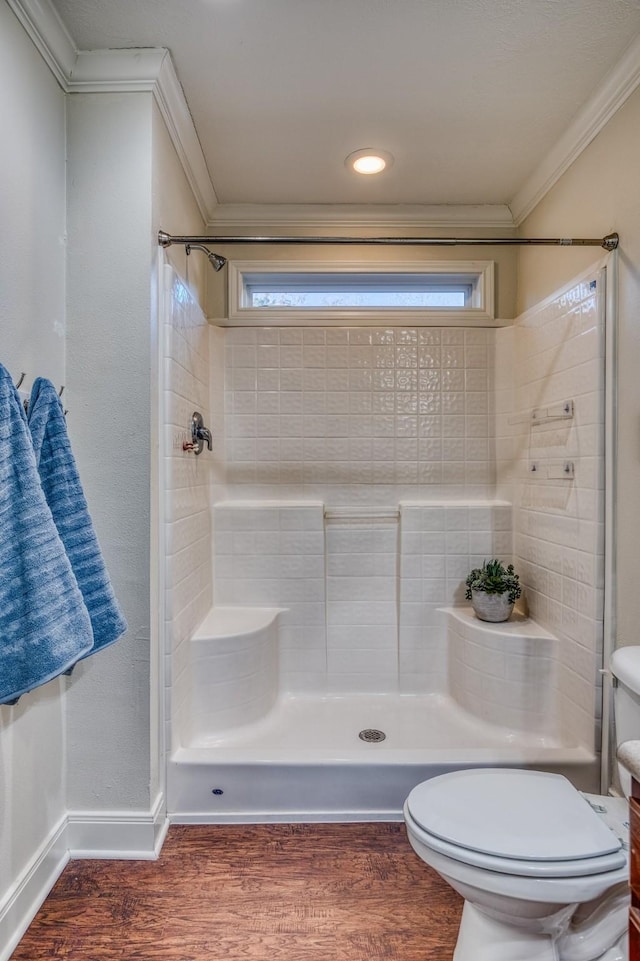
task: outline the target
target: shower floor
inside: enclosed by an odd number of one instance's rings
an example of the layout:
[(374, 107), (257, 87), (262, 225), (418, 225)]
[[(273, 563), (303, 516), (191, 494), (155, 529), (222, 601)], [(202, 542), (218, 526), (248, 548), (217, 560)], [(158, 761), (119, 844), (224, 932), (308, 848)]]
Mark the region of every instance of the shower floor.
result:
[[(280, 697), (270, 714), (258, 722), (214, 735), (203, 735), (173, 753), (168, 768), (169, 816), (174, 823), (283, 820), (298, 821), (401, 820), (403, 800), (414, 785), (432, 776), (467, 767), (486, 766), (528, 767), (565, 774), (581, 790), (598, 792), (595, 756), (583, 748), (568, 746), (550, 736), (534, 736), (486, 724), (460, 709), (448, 695), (359, 695), (337, 696), (287, 695)], [(359, 732), (366, 729), (384, 731), (385, 740), (371, 743), (359, 739)]]

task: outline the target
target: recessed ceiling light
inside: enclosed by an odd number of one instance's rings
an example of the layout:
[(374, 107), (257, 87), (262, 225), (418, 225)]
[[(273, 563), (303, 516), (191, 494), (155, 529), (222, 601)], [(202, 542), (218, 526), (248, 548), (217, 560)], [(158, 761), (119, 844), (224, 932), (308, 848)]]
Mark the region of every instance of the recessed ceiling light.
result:
[(370, 148), (365, 148), (350, 153), (345, 160), (345, 165), (360, 174), (367, 175), (378, 174), (393, 164), (393, 157), (389, 152)]

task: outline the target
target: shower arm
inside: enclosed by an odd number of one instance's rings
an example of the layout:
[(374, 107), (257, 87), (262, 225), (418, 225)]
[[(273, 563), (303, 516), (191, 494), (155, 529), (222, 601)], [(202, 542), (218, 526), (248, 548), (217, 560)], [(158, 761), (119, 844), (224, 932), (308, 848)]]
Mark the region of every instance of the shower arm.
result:
[(197, 249), (203, 251), (206, 255), (214, 270), (217, 272), (224, 267), (227, 262), (226, 258), (209, 250), (206, 246), (199, 242), (185, 242), (185, 252), (188, 257), (193, 249)]
[(174, 245), (184, 245), (188, 255), (193, 247), (203, 250), (216, 270), (220, 270), (226, 262), (226, 258), (212, 252), (204, 244), (243, 244), (346, 245), (410, 246), (475, 246), (479, 245), (534, 246), (571, 246), (600, 247), (609, 252), (616, 250), (619, 244), (619, 235), (614, 232), (602, 238), (486, 238), (414, 237), (341, 237), (241, 236), (234, 235), (222, 236), (173, 236), (161, 230), (158, 234), (158, 244), (164, 248)]

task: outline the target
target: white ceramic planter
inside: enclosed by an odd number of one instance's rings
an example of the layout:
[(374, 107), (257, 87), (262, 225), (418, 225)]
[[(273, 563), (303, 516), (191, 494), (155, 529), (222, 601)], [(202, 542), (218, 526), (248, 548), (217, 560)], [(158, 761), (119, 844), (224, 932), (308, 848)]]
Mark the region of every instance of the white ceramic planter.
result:
[(508, 591), (501, 594), (488, 594), (482, 591), (472, 590), (472, 605), (475, 613), (478, 618), (484, 621), (493, 622), (502, 622), (508, 620), (512, 612), (514, 606), (514, 602), (510, 601)]

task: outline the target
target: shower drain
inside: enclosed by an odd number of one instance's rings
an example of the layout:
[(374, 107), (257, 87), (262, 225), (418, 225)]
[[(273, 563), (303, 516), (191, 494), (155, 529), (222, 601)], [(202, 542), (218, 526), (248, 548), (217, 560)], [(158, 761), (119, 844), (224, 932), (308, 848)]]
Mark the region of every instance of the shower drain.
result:
[(376, 729), (365, 729), (360, 731), (358, 736), (362, 740), (368, 743), (376, 743), (385, 740), (386, 736), (383, 731)]

